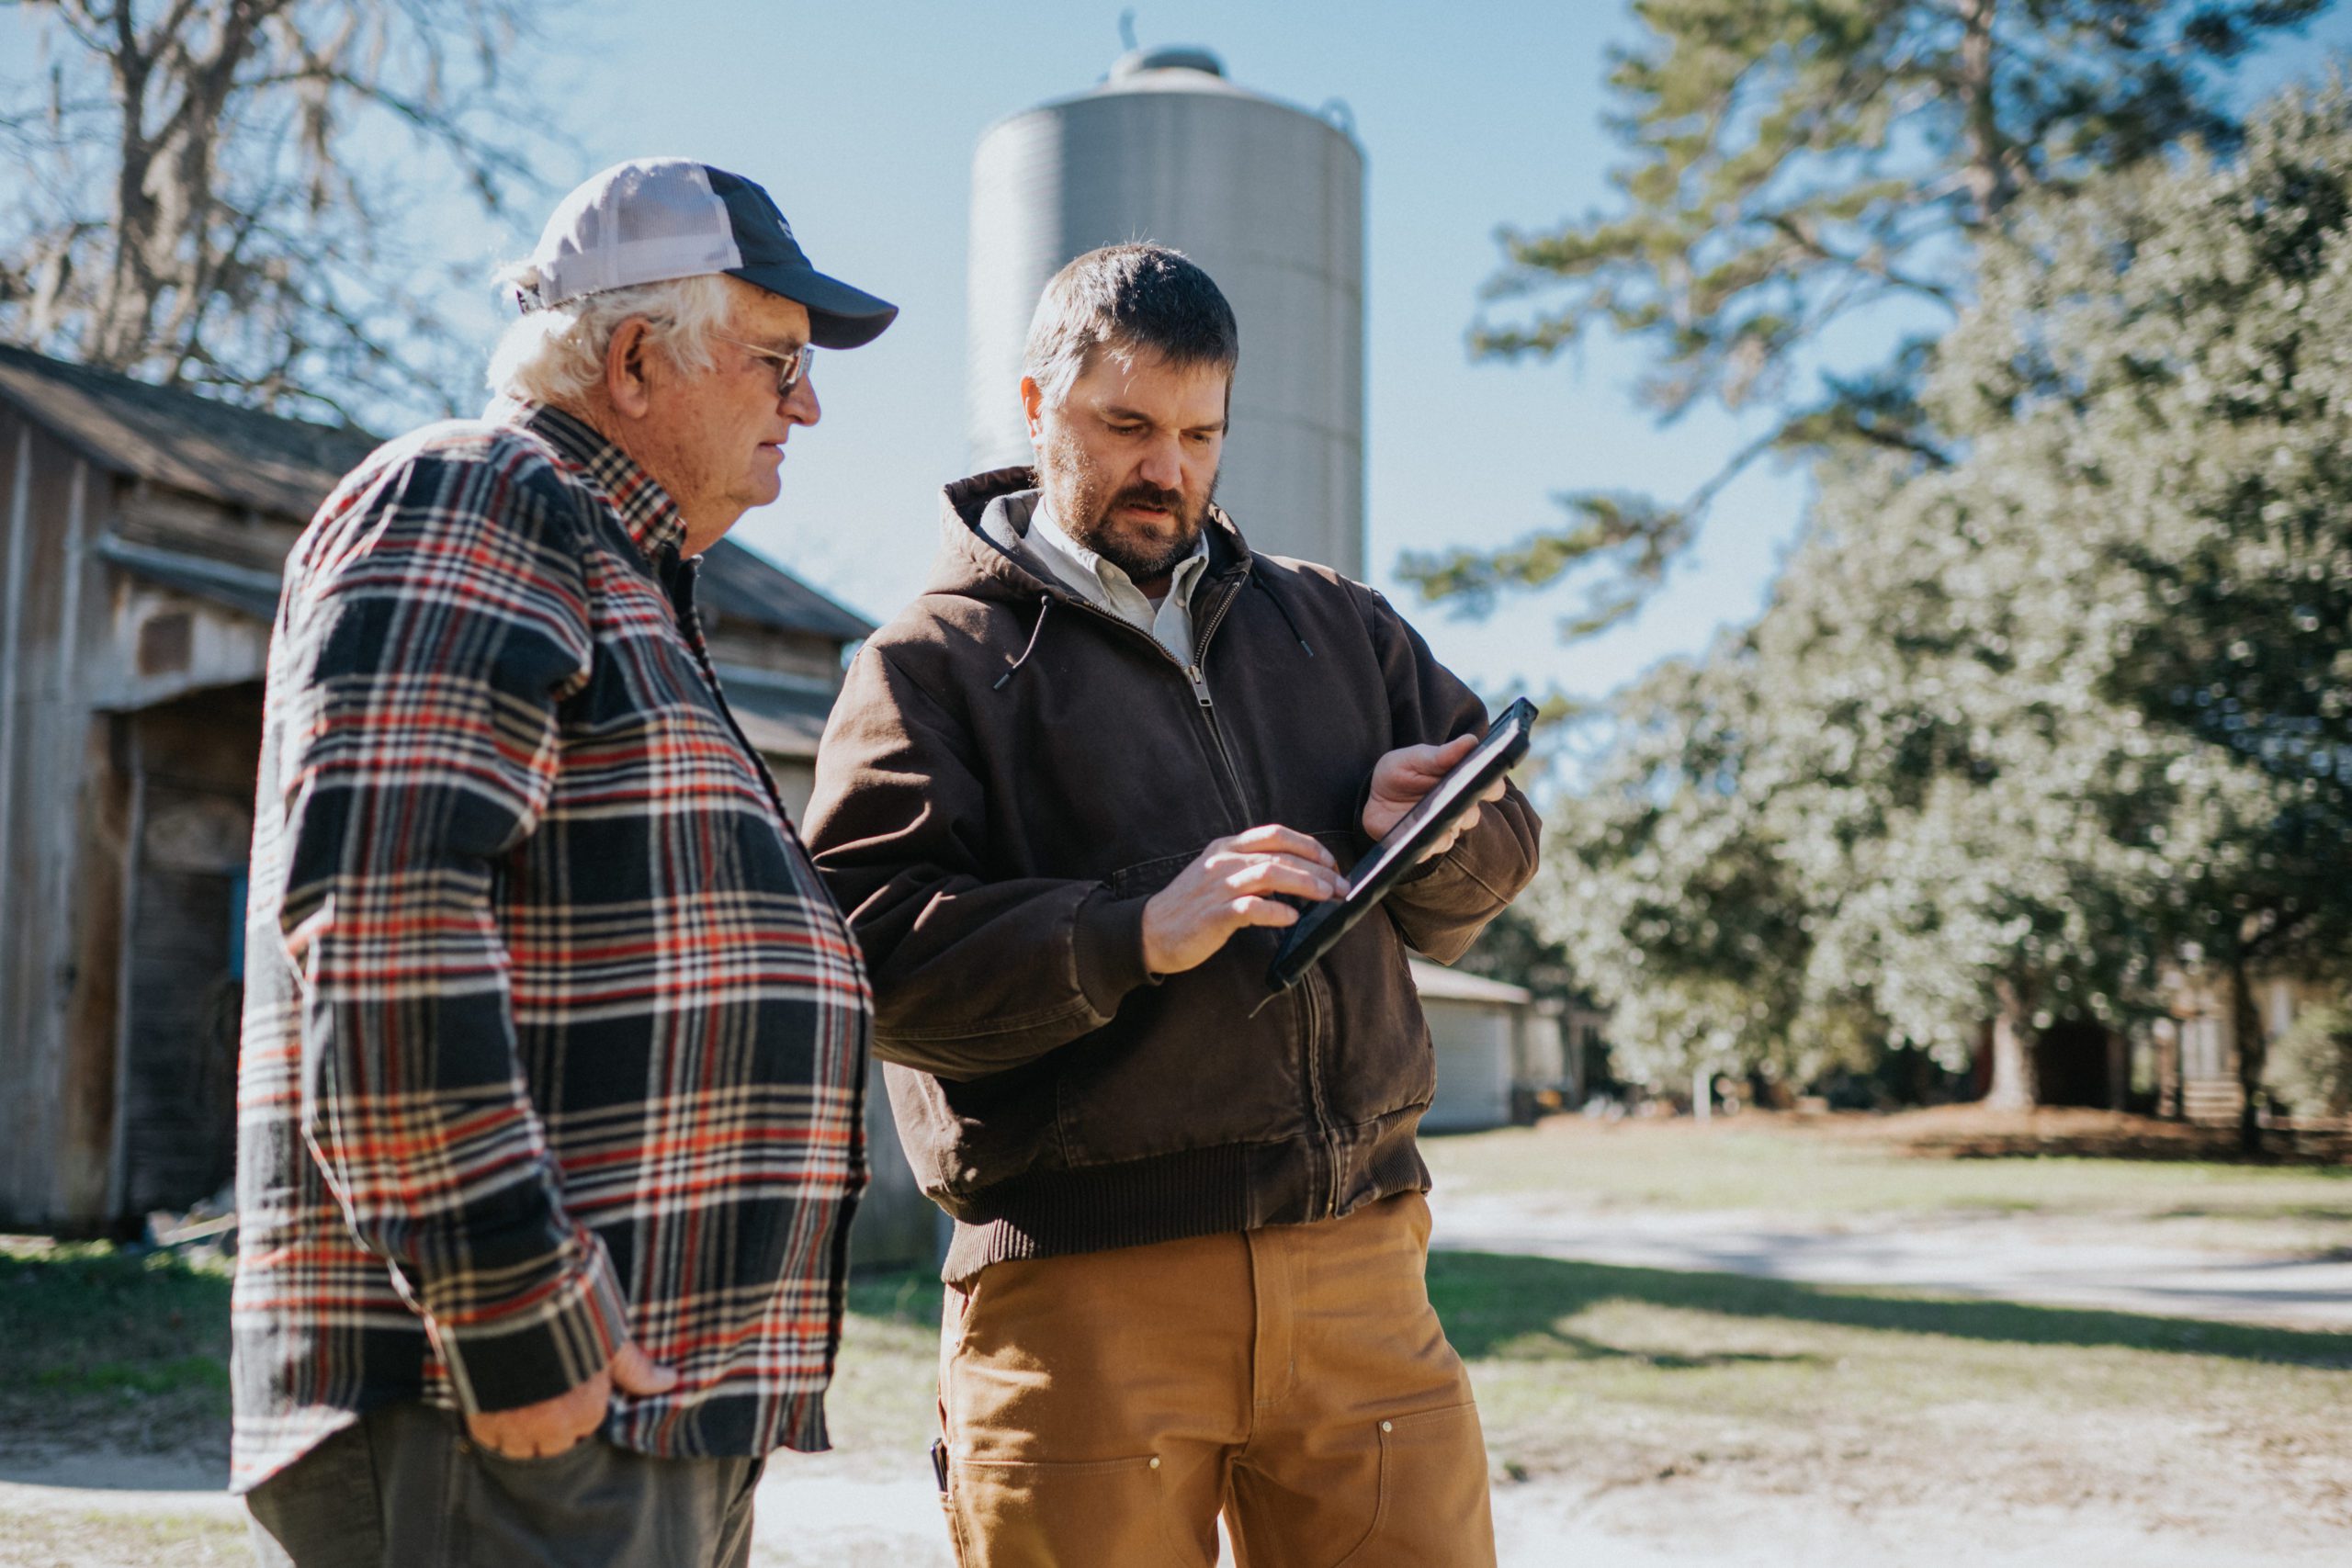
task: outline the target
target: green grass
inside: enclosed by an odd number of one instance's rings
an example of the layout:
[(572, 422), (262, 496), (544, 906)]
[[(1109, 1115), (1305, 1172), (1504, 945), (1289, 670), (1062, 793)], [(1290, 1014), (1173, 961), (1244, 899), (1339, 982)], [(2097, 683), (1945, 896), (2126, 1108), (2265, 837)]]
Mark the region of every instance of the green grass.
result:
[(2109, 1158), (2046, 1154), (2004, 1158), (1956, 1157), (1917, 1150), (1892, 1137), (1853, 1135), (1755, 1118), (1703, 1129), (1686, 1122), (1629, 1122), (1608, 1125), (1558, 1118), (1533, 1127), (1424, 1141), (1424, 1153), (1442, 1188), (1449, 1193), (1544, 1193), (1581, 1206), (1685, 1210), (1763, 1210), (1783, 1214), (1834, 1217), (1884, 1212), (1987, 1212), (2165, 1220), (2278, 1223), (2323, 1233), (2340, 1227), (2343, 1240), (2352, 1243), (2352, 1167), (2271, 1166), (2173, 1159)]
[[(2341, 1439), (2342, 1411), (2352, 1406), (2352, 1337), (1477, 1253), (1440, 1252), (1430, 1260), (1430, 1293), (1476, 1381), (1498, 1481), (1561, 1486), (1595, 1498), (1630, 1488), (1650, 1511), (1776, 1495), (1863, 1517), (1883, 1507), (1928, 1506), (1955, 1520), (2040, 1506), (2147, 1517), (2248, 1543), (2270, 1528), (2352, 1529), (2352, 1448)], [(78, 1247), (35, 1258), (0, 1257), (0, 1325), (1, 1427), (41, 1400), (161, 1426), (196, 1417), (187, 1400), (216, 1401), (226, 1282), (214, 1270)], [(933, 1418), (939, 1283), (926, 1273), (856, 1279), (831, 1404), (837, 1442), (854, 1466), (903, 1478), (921, 1473)], [(62, 1514), (0, 1520), (0, 1561), (91, 1563), (245, 1562), (242, 1532), (229, 1524)]]
[[(2342, 1411), (2352, 1404), (2352, 1334), (2325, 1334), (1476, 1253), (1439, 1252), (1430, 1259), (1430, 1293), (1476, 1383), (1498, 1484), (1555, 1485), (1593, 1499), (1631, 1488), (1644, 1515), (1698, 1505), (1739, 1517), (1743, 1498), (1778, 1496), (1863, 1518), (1888, 1507), (1928, 1506), (1955, 1519), (2047, 1507), (2072, 1517), (2154, 1520), (2255, 1546), (2284, 1530), (2352, 1529), (2352, 1449), (2341, 1440)], [(854, 1286), (833, 1404), (838, 1441), (880, 1472), (912, 1475), (932, 1436), (939, 1284), (925, 1276), (869, 1278)]]
[(939, 1328), (944, 1288), (934, 1273), (924, 1271), (854, 1277), (850, 1288), (850, 1311), (827, 1406), (836, 1449), (846, 1454), (880, 1457), (904, 1470), (908, 1455), (923, 1453), (937, 1431), (936, 1392)]
[[(2352, 1397), (2352, 1336), (1482, 1254), (1439, 1252), (1430, 1262), (1430, 1292), (1453, 1342), (1472, 1366), (1499, 1473), (1594, 1486), (1734, 1469), (1768, 1488), (1825, 1475), (1857, 1496), (1877, 1495), (1905, 1473), (2002, 1489), (2046, 1494), (2058, 1481), (2172, 1507), (2133, 1453), (2169, 1454), (2185, 1472), (2219, 1476), (2229, 1459), (2290, 1484), (2309, 1451), (2352, 1456), (2335, 1433)], [(1567, 1122), (1423, 1141), (1442, 1191), (1540, 1193), (1559, 1203), (1624, 1210), (1756, 1210), (1834, 1223), (1881, 1213), (1999, 1213), (2107, 1221), (2149, 1241), (2324, 1250), (2352, 1243), (2352, 1172), (2340, 1168), (2048, 1155), (1991, 1159), (1918, 1152), (1899, 1118), (1812, 1125), (1753, 1116), (1731, 1124)], [(940, 1286), (929, 1278), (895, 1275), (855, 1285), (833, 1407), (842, 1447), (879, 1456), (920, 1450), (932, 1436)], [(2352, 1517), (2352, 1457), (2344, 1458), (2309, 1506)]]
[[(2352, 1393), (2352, 1336), (1798, 1284), (1743, 1277), (1608, 1267), (1514, 1256), (1441, 1251), (1430, 1260), (1430, 1291), (1453, 1342), (1470, 1363), (1498, 1474), (1585, 1484), (1724, 1467), (1734, 1454), (1749, 1480), (1770, 1485), (1827, 1467), (1849, 1489), (1894, 1483), (1887, 1464), (1950, 1477), (1954, 1484), (2030, 1450), (2087, 1487), (2134, 1487), (2137, 1460), (2112, 1446), (2118, 1429), (2201, 1464), (2239, 1449), (2251, 1457), (2341, 1450), (2336, 1424)], [(855, 1286), (833, 1409), (843, 1450), (881, 1458), (918, 1453), (932, 1436), (939, 1285), (913, 1275), (873, 1278)], [(2004, 1434), (1985, 1453), (1945, 1449), (1977, 1432)], [(2350, 1461), (2329, 1484), (2352, 1488)]]
[(69, 1440), (151, 1451), (192, 1446), (225, 1454), (229, 1405), (228, 1265), (161, 1252), (137, 1256), (107, 1244), (0, 1247), (0, 1444)]
[[(2341, 1438), (2341, 1412), (2352, 1406), (2352, 1337), (1489, 1254), (1440, 1252), (1430, 1263), (1430, 1295), (1476, 1381), (1498, 1474), (1599, 1495), (1616, 1489), (1721, 1485), (1720, 1497), (1774, 1493), (1859, 1511), (1910, 1503), (1968, 1514), (2027, 1506), (2122, 1510), (2220, 1530), (2253, 1515), (2352, 1529), (2352, 1447)], [(1446, 1191), (1545, 1191), (1561, 1202), (1655, 1209), (1747, 1209), (1824, 1217), (1945, 1211), (2109, 1217), (2140, 1235), (2220, 1224), (2233, 1235), (2352, 1236), (2352, 1183), (2341, 1169), (2067, 1156), (2002, 1159), (1926, 1157), (1889, 1139), (1752, 1120), (1725, 1126), (1559, 1126), (1428, 1141), (1428, 1155)], [(225, 1442), (227, 1279), (221, 1268), (95, 1246), (0, 1255), (0, 1449), (12, 1438), (129, 1450)], [(933, 1430), (940, 1284), (925, 1273), (856, 1279), (831, 1403), (835, 1440), (851, 1465), (898, 1477), (918, 1473)], [(101, 1534), (130, 1554), (138, 1523), (115, 1520)], [(199, 1561), (219, 1543), (209, 1538), (154, 1560)]]

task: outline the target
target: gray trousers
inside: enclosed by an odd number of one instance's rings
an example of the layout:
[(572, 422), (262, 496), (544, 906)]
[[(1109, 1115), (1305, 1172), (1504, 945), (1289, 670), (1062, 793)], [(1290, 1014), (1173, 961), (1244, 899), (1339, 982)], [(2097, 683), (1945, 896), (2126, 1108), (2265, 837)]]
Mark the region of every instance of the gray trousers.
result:
[(253, 1490), (247, 1496), (255, 1555), (266, 1568), (745, 1568), (750, 1558), (752, 1495), (764, 1461), (753, 1459), (659, 1459), (589, 1439), (553, 1458), (512, 1461), (466, 1440), (458, 1416), (410, 1402), (372, 1411)]

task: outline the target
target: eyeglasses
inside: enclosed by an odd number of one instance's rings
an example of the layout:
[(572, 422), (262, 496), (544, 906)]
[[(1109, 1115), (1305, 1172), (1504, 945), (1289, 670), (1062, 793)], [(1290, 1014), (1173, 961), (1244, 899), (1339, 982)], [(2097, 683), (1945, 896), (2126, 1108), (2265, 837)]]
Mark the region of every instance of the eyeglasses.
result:
[(755, 355), (776, 364), (776, 389), (779, 400), (789, 398), (808, 375), (816, 348), (813, 344), (805, 344), (791, 351), (777, 351), (715, 333), (721, 340), (745, 349)]

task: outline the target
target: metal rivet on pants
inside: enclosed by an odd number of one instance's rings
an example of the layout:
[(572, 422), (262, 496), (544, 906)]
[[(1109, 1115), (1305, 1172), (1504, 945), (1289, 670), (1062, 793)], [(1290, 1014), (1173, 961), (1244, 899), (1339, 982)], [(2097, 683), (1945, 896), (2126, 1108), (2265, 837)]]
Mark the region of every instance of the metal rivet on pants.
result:
[(1385, 1433), (1393, 1432), (1393, 1422), (1385, 1419), (1380, 1425), (1381, 1430)]
[(1156, 1456), (1150, 1459), (1149, 1463), (1149, 1467), (1154, 1470), (1160, 1468), (1160, 1459)]

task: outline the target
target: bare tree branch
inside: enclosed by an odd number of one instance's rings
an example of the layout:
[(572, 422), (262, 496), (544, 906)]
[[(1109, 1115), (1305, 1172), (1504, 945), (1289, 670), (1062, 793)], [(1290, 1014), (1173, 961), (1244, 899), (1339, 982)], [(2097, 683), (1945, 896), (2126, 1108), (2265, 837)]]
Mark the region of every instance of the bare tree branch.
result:
[[(142, 23), (133, 0), (31, 0), (51, 66), (33, 79), (0, 74), (0, 142), (27, 175), (0, 211), (0, 338), (172, 383), (199, 384), (259, 406), (395, 417), (449, 411), (463, 395), (433, 310), (400, 285), (417, 267), (408, 219), (424, 192), (459, 186), (488, 213), (503, 211), (510, 193), (537, 186), (531, 170), (549, 143), (508, 66), (545, 8), (518, 0), (167, 0)], [(380, 152), (387, 130), (405, 133), (419, 155), (394, 163)]]

